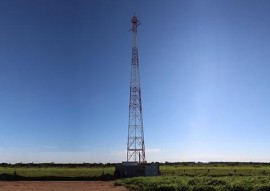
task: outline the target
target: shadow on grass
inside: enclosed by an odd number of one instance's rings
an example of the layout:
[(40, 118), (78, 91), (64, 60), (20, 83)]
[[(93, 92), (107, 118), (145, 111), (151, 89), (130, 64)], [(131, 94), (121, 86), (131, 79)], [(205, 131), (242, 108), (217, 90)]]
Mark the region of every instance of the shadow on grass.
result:
[(110, 174), (105, 174), (100, 176), (86, 177), (87, 176), (81, 177), (69, 177), (51, 176), (32, 177), (26, 177), (18, 175), (9, 174), (5, 173), (1, 173), (3, 174), (0, 174), (0, 181), (108, 181), (117, 179), (114, 176)]

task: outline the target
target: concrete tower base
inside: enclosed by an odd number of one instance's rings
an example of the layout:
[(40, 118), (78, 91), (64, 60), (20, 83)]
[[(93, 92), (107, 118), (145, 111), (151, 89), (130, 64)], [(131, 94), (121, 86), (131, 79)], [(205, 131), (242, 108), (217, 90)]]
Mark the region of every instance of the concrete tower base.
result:
[(126, 178), (142, 176), (156, 176), (160, 175), (159, 164), (160, 163), (148, 163), (150, 164), (145, 163), (129, 162), (123, 162), (121, 163), (116, 165), (115, 170), (115, 176), (118, 178)]

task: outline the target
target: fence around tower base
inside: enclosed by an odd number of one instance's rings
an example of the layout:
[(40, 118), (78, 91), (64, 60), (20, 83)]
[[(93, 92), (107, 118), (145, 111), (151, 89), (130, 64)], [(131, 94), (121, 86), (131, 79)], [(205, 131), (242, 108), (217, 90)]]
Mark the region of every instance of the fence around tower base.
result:
[(116, 164), (115, 171), (115, 176), (118, 178), (128, 178), (142, 176), (156, 176), (160, 175), (159, 164), (160, 163), (147, 163), (129, 162), (121, 162), (123, 163)]

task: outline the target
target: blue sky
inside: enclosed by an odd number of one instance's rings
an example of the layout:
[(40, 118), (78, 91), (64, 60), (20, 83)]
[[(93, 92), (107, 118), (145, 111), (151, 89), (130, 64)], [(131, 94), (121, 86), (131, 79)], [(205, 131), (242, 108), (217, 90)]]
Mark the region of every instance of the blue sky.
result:
[(0, 0), (0, 162), (120, 162), (126, 160), (125, 154), (127, 139), (129, 88), (132, 38), (132, 34), (128, 31), (131, 27), (130, 19), (135, 12), (141, 22), (138, 38), (142, 93), (146, 154), (147, 161), (270, 161), (270, 116), (270, 53), (270, 2), (266, 0), (223, 0), (172, 0), (168, 1), (156, 0), (143, 1), (117, 0), (82, 0), (78, 1), (62, 0)]

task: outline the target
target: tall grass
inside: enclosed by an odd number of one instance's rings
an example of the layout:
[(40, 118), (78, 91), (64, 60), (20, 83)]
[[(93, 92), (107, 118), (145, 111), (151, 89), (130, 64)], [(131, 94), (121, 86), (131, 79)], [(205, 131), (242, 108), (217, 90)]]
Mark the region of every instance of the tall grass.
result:
[(125, 179), (118, 180), (114, 183), (117, 185), (121, 185), (125, 186), (130, 189), (142, 191), (270, 191), (270, 176), (241, 176), (219, 177), (198, 177), (166, 176), (161, 176), (159, 177), (140, 177)]
[(133, 190), (144, 191), (270, 191), (270, 165), (255, 165), (251, 164), (239, 165), (219, 165), (197, 164), (190, 165), (160, 165), (161, 176), (155, 177), (140, 177), (125, 179), (121, 179), (116, 181), (116, 185), (123, 185)]
[(84, 167), (70, 168), (66, 167), (62, 168), (54, 167), (39, 168), (35, 167), (0, 167), (0, 174), (8, 174), (13, 175), (15, 172), (17, 176), (30, 177), (43, 177), (47, 176), (58, 177), (96, 177), (101, 176), (105, 174), (113, 175), (114, 173), (115, 168), (113, 167), (89, 167), (91, 168)]
[(197, 165), (191, 166), (171, 165), (161, 165), (160, 168), (161, 174), (164, 176), (168, 175), (179, 176), (230, 176), (234, 175), (247, 176), (255, 176), (253, 175), (260, 176), (270, 176), (270, 165), (264, 166), (265, 165), (257, 166), (250, 165), (234, 166), (209, 166), (211, 165), (205, 166)]

